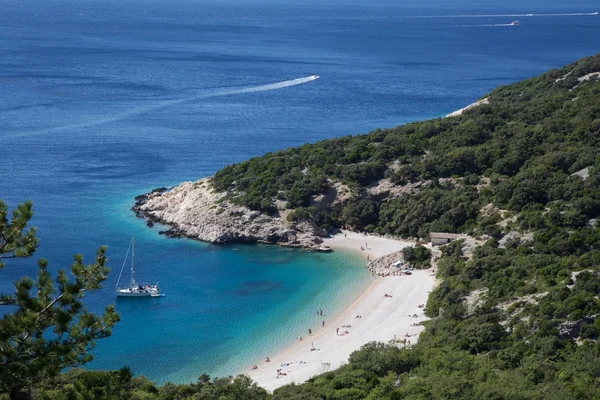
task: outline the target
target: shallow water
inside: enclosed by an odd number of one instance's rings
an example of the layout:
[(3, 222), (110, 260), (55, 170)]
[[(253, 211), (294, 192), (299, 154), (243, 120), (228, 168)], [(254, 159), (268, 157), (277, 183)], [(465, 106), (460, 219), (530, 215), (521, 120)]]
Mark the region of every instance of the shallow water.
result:
[[(591, 15), (539, 15), (594, 12), (591, 2), (532, 2), (529, 10), (515, 2), (497, 8), (461, 4), (445, 9), (433, 1), (405, 7), (355, 2), (353, 6), (209, 5), (197, 2), (21, 1), (0, 1), (0, 197), (13, 206), (26, 198), (34, 201), (41, 245), (37, 257), (47, 257), (54, 268), (69, 266), (73, 252), (83, 251), (89, 260), (98, 245), (108, 243), (113, 271), (103, 290), (89, 297), (90, 308), (97, 311), (115, 300), (112, 290), (131, 236), (137, 236), (138, 278), (159, 282), (167, 297), (139, 301), (127, 300), (116, 302), (122, 317), (111, 338), (99, 342), (91, 368), (117, 368), (124, 365), (157, 381), (193, 381), (202, 372), (221, 375), (236, 372), (289, 343), (316, 322), (313, 310), (321, 308), (332, 314), (358, 295), (371, 279), (358, 259), (344, 252), (325, 255), (261, 246), (216, 247), (187, 240), (165, 239), (131, 214), (132, 197), (150, 189), (207, 176), (225, 165), (282, 148), (420, 119), (440, 116), (469, 104), (496, 86), (524, 79), (598, 51), (596, 38), (600, 36), (600, 17)], [(0, 274), (0, 290), (7, 291), (20, 275), (36, 273), (34, 260), (11, 262)], [(482, 26), (509, 23), (519, 18), (519, 27)], [(319, 80), (296, 80), (319, 73)]]

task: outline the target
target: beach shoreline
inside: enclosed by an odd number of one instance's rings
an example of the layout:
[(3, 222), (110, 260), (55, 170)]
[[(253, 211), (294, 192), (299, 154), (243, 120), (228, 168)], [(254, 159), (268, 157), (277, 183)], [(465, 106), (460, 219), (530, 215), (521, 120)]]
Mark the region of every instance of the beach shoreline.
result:
[[(371, 341), (386, 342), (394, 341), (399, 347), (415, 343), (419, 333), (425, 328), (419, 323), (427, 319), (423, 314), (423, 308), (430, 292), (433, 288), (435, 279), (430, 270), (417, 270), (412, 275), (398, 276), (378, 277), (372, 282), (338, 315), (327, 315), (329, 310), (324, 310), (322, 319), (326, 325), (306, 327), (306, 335), (274, 355), (265, 355), (269, 360), (263, 359), (254, 363), (258, 368), (253, 370), (249, 364), (242, 372), (260, 385), (270, 391), (287, 384), (304, 382), (314, 376), (338, 368), (347, 362), (350, 354)], [(346, 251), (362, 254), (365, 259), (375, 259), (399, 251), (404, 247), (413, 245), (413, 242), (343, 231), (324, 243), (335, 250)], [(314, 310), (318, 316), (320, 310)], [(309, 336), (308, 328), (313, 332)]]
[(323, 244), (328, 246), (334, 250), (340, 250), (357, 252), (363, 255), (369, 261), (371, 261), (399, 251), (406, 247), (414, 246), (416, 242), (408, 240), (399, 239), (395, 239), (350, 231), (342, 230), (330, 239), (326, 239)]

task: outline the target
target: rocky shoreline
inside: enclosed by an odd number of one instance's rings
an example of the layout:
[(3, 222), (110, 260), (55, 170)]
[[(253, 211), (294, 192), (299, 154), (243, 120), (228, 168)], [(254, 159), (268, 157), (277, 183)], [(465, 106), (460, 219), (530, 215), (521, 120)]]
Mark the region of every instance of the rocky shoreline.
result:
[[(393, 266), (396, 261), (404, 259), (401, 248), (414, 243), (370, 235), (366, 236), (348, 231), (337, 235), (342, 242), (328, 242), (330, 247), (323, 245), (323, 240), (329, 233), (309, 221), (291, 222), (280, 215), (268, 215), (230, 202), (227, 198), (227, 192), (216, 192), (211, 184), (211, 176), (194, 182), (186, 182), (174, 187), (162, 187), (136, 197), (132, 209), (138, 218), (144, 219), (149, 227), (159, 224), (169, 227), (158, 232), (168, 237), (179, 238), (183, 237), (214, 244), (231, 244), (238, 243), (257, 244), (271, 244), (314, 251), (329, 251), (329, 247), (359, 249), (365, 239), (377, 247), (377, 242), (386, 249), (385, 253), (371, 259), (366, 266), (373, 274), (385, 277), (401, 275), (401, 270)], [(360, 235), (360, 243), (351, 239), (353, 236)], [(347, 240), (353, 243), (349, 248)]]
[(308, 221), (290, 222), (279, 215), (272, 216), (231, 203), (227, 199), (227, 193), (214, 191), (210, 182), (211, 176), (194, 182), (186, 182), (171, 188), (164, 187), (155, 189), (148, 193), (135, 197), (135, 203), (132, 209), (138, 218), (145, 219), (148, 226), (152, 227), (157, 222), (170, 228), (159, 233), (169, 237), (185, 237), (215, 244), (240, 243), (255, 243), (274, 244), (286, 247), (301, 248), (319, 251), (327, 232)]

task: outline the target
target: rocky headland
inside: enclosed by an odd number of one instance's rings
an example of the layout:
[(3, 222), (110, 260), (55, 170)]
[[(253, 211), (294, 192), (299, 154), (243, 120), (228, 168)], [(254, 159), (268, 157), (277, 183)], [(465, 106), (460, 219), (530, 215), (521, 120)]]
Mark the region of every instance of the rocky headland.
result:
[(185, 182), (173, 188), (160, 188), (136, 197), (133, 210), (139, 218), (145, 218), (149, 226), (158, 223), (166, 225), (170, 228), (159, 233), (172, 237), (186, 237), (214, 244), (239, 243), (257, 243), (274, 244), (289, 247), (319, 250), (326, 232), (308, 221), (289, 222), (281, 215), (269, 215), (234, 204), (227, 200), (227, 192), (216, 192), (210, 183), (211, 176), (194, 182)]

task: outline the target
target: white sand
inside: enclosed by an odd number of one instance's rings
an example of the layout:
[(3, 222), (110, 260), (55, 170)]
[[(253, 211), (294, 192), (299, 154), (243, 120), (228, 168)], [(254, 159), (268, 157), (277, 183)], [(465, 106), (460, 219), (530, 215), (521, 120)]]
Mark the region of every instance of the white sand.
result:
[(331, 239), (326, 239), (323, 244), (335, 249), (340, 249), (354, 251), (358, 251), (369, 256), (369, 259), (372, 260), (400, 250), (405, 247), (410, 246), (414, 246), (415, 242), (404, 240), (399, 240), (373, 236), (364, 234), (347, 231), (343, 231), (337, 234)]
[[(346, 363), (350, 354), (368, 342), (375, 341), (387, 342), (394, 339), (403, 340), (407, 333), (412, 336), (406, 337), (412, 343), (416, 342), (418, 333), (422, 332), (423, 326), (412, 326), (414, 323), (425, 320), (422, 309), (417, 306), (426, 303), (429, 292), (433, 289), (434, 278), (429, 271), (416, 271), (413, 275), (378, 278), (367, 289), (346, 311), (332, 321), (324, 317), (327, 326), (318, 330), (313, 327), (313, 334), (305, 336), (289, 348), (276, 355), (264, 355), (270, 357), (270, 362), (257, 362), (259, 368), (255, 370), (248, 369), (245, 373), (260, 385), (270, 391), (289, 383), (301, 383), (314, 376), (337, 368)], [(364, 251), (371, 257), (379, 257), (401, 249), (411, 243), (347, 232), (345, 237), (341, 234), (325, 243), (333, 248), (342, 248), (360, 251), (360, 246), (368, 245), (369, 250)], [(278, 377), (277, 369), (286, 374)], [(408, 315), (418, 314), (417, 319)], [(335, 331), (339, 327), (339, 336)], [(393, 297), (385, 297), (386, 293)], [(355, 317), (362, 314), (362, 318)], [(313, 345), (316, 350), (312, 351)]]

